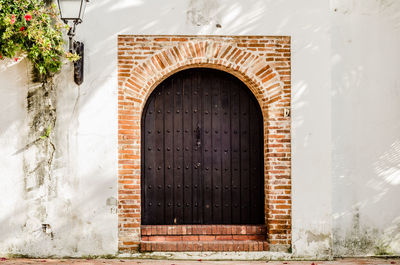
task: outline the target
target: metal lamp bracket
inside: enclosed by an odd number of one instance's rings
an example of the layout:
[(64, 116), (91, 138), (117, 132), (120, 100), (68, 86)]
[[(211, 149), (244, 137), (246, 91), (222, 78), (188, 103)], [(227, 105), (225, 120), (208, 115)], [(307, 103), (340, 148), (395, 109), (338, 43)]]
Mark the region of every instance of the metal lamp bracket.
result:
[(76, 25), (82, 22), (78, 19), (73, 21), (73, 25), (70, 28), (68, 32), (69, 40), (69, 50), (71, 53), (75, 53), (80, 56), (80, 59), (74, 62), (74, 81), (77, 85), (81, 85), (83, 83), (84, 71), (84, 44), (81, 42), (72, 40), (74, 39), (75, 33)]
[(84, 45), (83, 43), (78, 41), (74, 41), (73, 44), (74, 51), (77, 52), (75, 53), (81, 57), (76, 61), (74, 63), (74, 80), (77, 85), (81, 85), (83, 83), (84, 75)]

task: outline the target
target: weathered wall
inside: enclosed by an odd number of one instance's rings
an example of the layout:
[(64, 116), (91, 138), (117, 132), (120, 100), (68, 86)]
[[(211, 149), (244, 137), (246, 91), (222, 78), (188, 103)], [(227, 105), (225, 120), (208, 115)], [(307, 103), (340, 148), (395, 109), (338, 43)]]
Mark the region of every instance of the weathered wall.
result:
[[(310, 0), (306, 3), (298, 1), (273, 1), (247, 0), (233, 2), (226, 0), (189, 1), (179, 0), (171, 1), (119, 1), (94, 1), (89, 8), (84, 23), (78, 28), (78, 37), (85, 41), (88, 57), (86, 80), (84, 84), (89, 92), (106, 90), (116, 92), (116, 76), (117, 34), (160, 34), (189, 35), (204, 34), (227, 35), (286, 35), (292, 37), (292, 102), (293, 114), (292, 118), (293, 160), (292, 172), (293, 180), (293, 250), (298, 255), (326, 255), (330, 250), (331, 214), (330, 144), (331, 140), (330, 119), (330, 61), (329, 14), (329, 1)], [(114, 122), (116, 102), (110, 101), (101, 105), (104, 110), (101, 120), (107, 123)], [(113, 81), (108, 87), (103, 84), (101, 79), (110, 74)], [(309, 189), (314, 185), (316, 189)], [(87, 127), (92, 126), (88, 122)], [(110, 156), (109, 152), (105, 158)]]
[[(115, 248), (117, 223), (116, 216), (116, 195), (115, 165), (116, 139), (106, 130), (113, 126), (111, 122), (102, 128), (96, 128), (99, 132), (91, 130), (81, 131), (78, 124), (82, 118), (80, 111), (79, 90), (61, 79), (68, 80), (63, 73), (54, 80), (58, 88), (56, 98), (52, 97), (51, 84), (47, 84), (45, 90), (39, 85), (30, 83), (30, 67), (26, 59), (16, 63), (11, 60), (2, 62), (0, 75), (1, 85), (1, 141), (0, 208), (0, 254), (25, 254), (35, 256), (53, 255), (66, 256), (113, 253)], [(57, 109), (57, 120), (52, 120), (54, 102)], [(110, 158), (104, 159), (105, 152), (110, 152)], [(109, 96), (102, 95), (103, 100), (108, 101)], [(49, 136), (45, 135), (51, 123)], [(71, 74), (67, 66), (66, 73)], [(56, 149), (53, 153), (52, 143)], [(101, 99), (94, 97), (100, 103)], [(56, 121), (55, 128), (52, 121)]]
[(399, 202), (400, 186), (400, 62), (400, 2), (396, 0), (362, 0), (342, 1), (334, 0), (331, 5), (332, 21), (332, 110), (333, 162), (332, 166), (333, 188), (334, 251), (336, 255), (393, 254), (400, 254), (400, 206)]
[(0, 246), (1, 252), (7, 252), (17, 231), (15, 229), (21, 229), (24, 217), (21, 212), (22, 206), (17, 203), (22, 201), (23, 191), (23, 158), (22, 154), (18, 154), (18, 150), (23, 147), (23, 140), (18, 135), (22, 135), (28, 130), (26, 124), (26, 97), (28, 89), (26, 67), (26, 61), (16, 63), (10, 60), (1, 62), (0, 69), (0, 144), (0, 235)]
[[(117, 250), (117, 216), (115, 212), (117, 189), (117, 37), (120, 34), (176, 34), (255, 35), (286, 35), (292, 37), (292, 111), (293, 251), (296, 256), (323, 256), (330, 253), (332, 237), (332, 204), (335, 224), (340, 240), (351, 234), (353, 225), (359, 223), (361, 228), (386, 230), (392, 237), (392, 251), (398, 253), (399, 232), (394, 232), (399, 211), (395, 196), (399, 191), (399, 99), (399, 79), (396, 71), (399, 67), (399, 9), (396, 1), (371, 0), (361, 1), (333, 0), (329, 9), (329, 1), (313, 0), (304, 1), (288, 0), (225, 0), (189, 1), (98, 0), (90, 2), (83, 24), (79, 25), (77, 38), (85, 42), (85, 83), (79, 88), (73, 84), (69, 66), (57, 77), (57, 122), (54, 131), (56, 150), (50, 185), (56, 190), (54, 197), (41, 196), (41, 200), (29, 197), (24, 190), (24, 152), (19, 152), (28, 142), (27, 92), (30, 85), (26, 60), (10, 66), (4, 61), (0, 63), (0, 144), (0, 253), (20, 253), (32, 255), (54, 254), (62, 255), (114, 254)], [(51, 228), (46, 234), (42, 230), (42, 224), (49, 224)], [(45, 214), (35, 217), (36, 208)]]

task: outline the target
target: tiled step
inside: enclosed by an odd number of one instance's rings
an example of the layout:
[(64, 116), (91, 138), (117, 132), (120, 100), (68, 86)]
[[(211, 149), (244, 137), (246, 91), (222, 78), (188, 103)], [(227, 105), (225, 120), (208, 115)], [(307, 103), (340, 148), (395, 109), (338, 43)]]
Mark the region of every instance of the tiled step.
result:
[(212, 235), (216, 236), (219, 235), (257, 235), (266, 236), (266, 225), (144, 225), (141, 226), (142, 236), (168, 236), (177, 235), (181, 236), (194, 235)]
[(243, 241), (250, 240), (261, 241), (266, 240), (266, 236), (264, 235), (169, 235), (161, 236), (155, 235), (157, 236), (142, 236), (142, 241), (156, 241), (160, 242), (165, 241), (228, 241), (232, 240), (237, 241)]
[(203, 251), (268, 251), (268, 243), (264, 241), (182, 241), (178, 242), (168, 241), (163, 242), (149, 241), (142, 241), (140, 245), (140, 252), (166, 251), (176, 252)]

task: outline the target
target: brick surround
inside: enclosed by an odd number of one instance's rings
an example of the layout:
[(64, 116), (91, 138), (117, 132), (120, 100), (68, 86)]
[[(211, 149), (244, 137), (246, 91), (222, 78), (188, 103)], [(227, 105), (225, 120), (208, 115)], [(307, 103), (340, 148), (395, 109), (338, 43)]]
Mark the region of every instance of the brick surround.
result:
[[(285, 109), (290, 110), (291, 94), (291, 60), (290, 37), (250, 36), (144, 36), (120, 35), (118, 39), (118, 135), (119, 155), (118, 162), (119, 212), (118, 216), (119, 242), (119, 251), (124, 252), (137, 251), (142, 240), (141, 221), (140, 183), (141, 175), (140, 171), (141, 115), (147, 99), (153, 90), (169, 76), (181, 70), (196, 67), (208, 67), (228, 72), (243, 81), (256, 97), (262, 109), (264, 121), (264, 156), (266, 236), (270, 250), (288, 250), (291, 244), (291, 149), (290, 116), (284, 116)], [(238, 250), (245, 249), (249, 250), (249, 246), (233, 242), (231, 248)], [(213, 249), (224, 250), (224, 247), (210, 247)], [(161, 250), (167, 249), (161, 246), (154, 250)]]

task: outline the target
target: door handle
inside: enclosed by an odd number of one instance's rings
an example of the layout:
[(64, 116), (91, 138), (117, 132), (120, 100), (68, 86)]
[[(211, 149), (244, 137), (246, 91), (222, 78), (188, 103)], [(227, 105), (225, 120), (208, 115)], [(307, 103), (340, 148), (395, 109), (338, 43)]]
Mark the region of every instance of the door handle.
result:
[(201, 130), (199, 125), (197, 125), (196, 132), (196, 143), (197, 147), (200, 147), (201, 143), (201, 133), (200, 129)]

